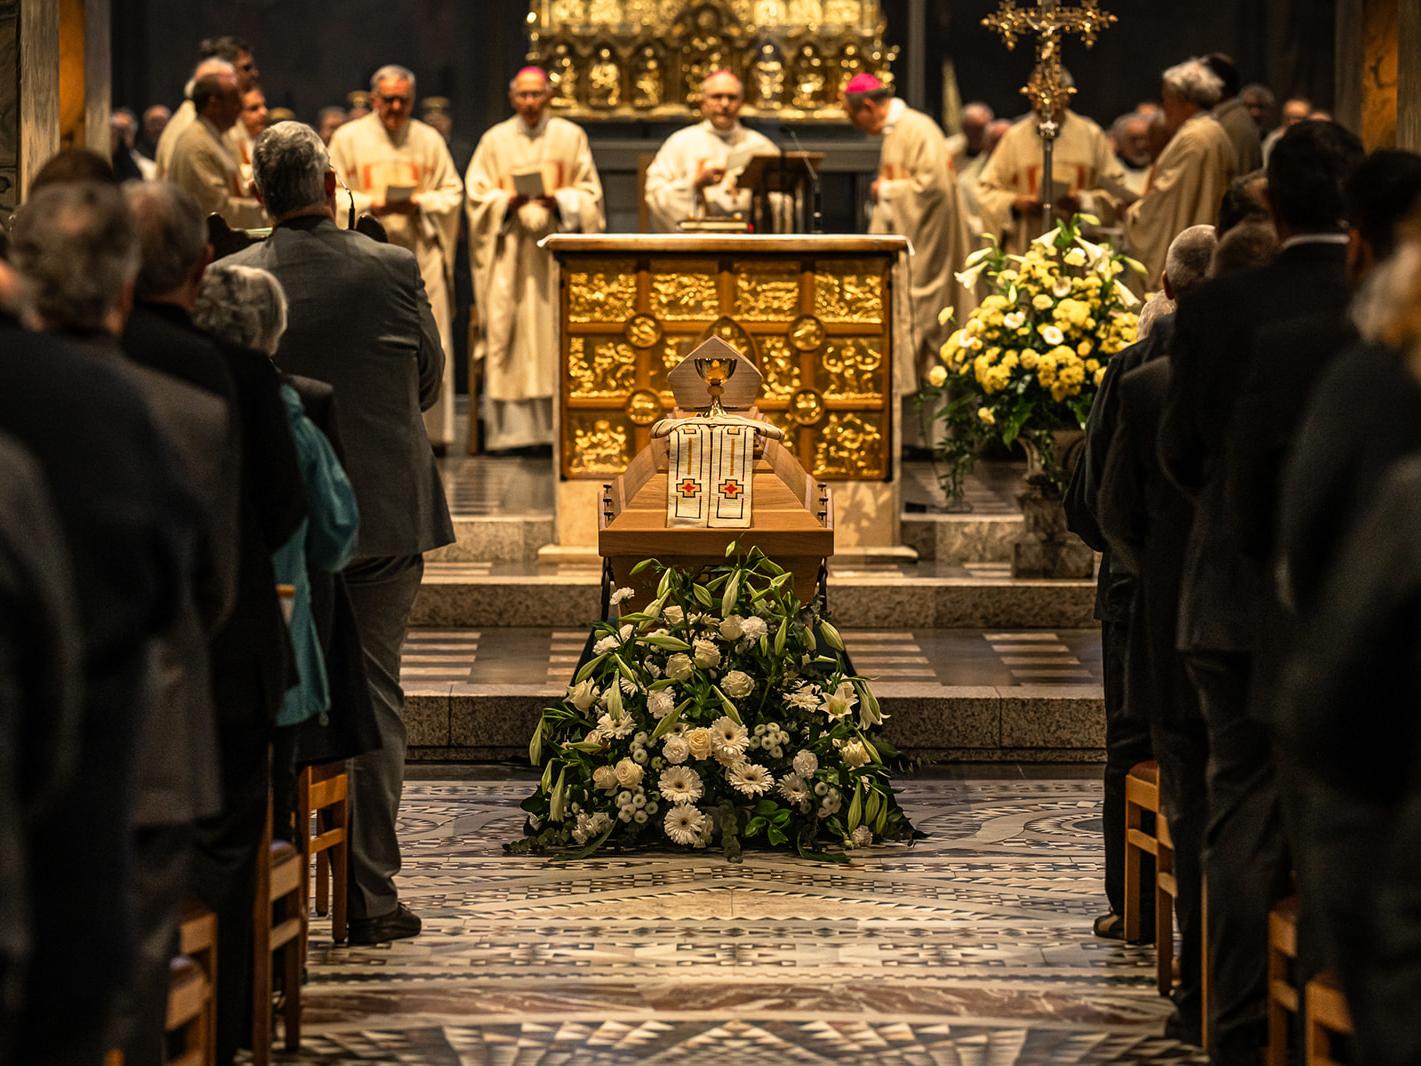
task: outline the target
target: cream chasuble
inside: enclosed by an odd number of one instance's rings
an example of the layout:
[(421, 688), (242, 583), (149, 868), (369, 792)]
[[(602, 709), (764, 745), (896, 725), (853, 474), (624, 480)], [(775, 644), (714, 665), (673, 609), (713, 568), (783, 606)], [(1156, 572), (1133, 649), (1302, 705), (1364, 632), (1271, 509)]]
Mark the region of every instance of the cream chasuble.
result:
[[(1037, 131), (1038, 119), (1034, 114), (1013, 124), (1002, 137), (977, 179), (976, 199), (982, 214), (983, 231), (1001, 237), (1006, 251), (1022, 255), (1031, 241), (1041, 233), (1042, 215), (1013, 218), (1012, 201), (1024, 194), (1039, 199), (1043, 164), (1042, 144)], [(1055, 181), (1069, 186), (1069, 191), (1080, 198), (1083, 211), (1094, 214), (1107, 224), (1112, 222), (1118, 202), (1131, 196), (1125, 169), (1117, 158), (1107, 135), (1095, 122), (1067, 110), (1053, 148), (1053, 173)]]
[[(721, 132), (708, 120), (673, 133), (661, 146), (646, 173), (645, 194), (654, 232), (676, 232), (678, 222), (703, 215), (693, 181), (699, 167), (724, 167), (731, 155), (780, 155), (780, 149), (767, 137), (738, 123), (730, 130)], [(722, 182), (706, 186), (701, 192), (705, 218), (722, 218), (741, 213), (748, 218), (751, 206), (751, 190), (735, 188), (735, 175), (728, 174)]]
[(1181, 231), (1195, 224), (1215, 224), (1221, 199), (1235, 173), (1235, 151), (1225, 131), (1211, 114), (1199, 113), (1187, 120), (1171, 139), (1154, 164), (1143, 197), (1129, 208), (1124, 222), (1128, 251), (1146, 266), (1149, 289), (1159, 286), (1169, 244)]
[[(517, 114), (489, 129), (480, 140), (466, 174), (470, 247), (480, 336), (473, 355), (482, 361), (486, 447), (495, 450), (552, 442), (551, 410), (559, 369), (556, 323), (558, 319), (553, 258), (538, 242), (552, 232), (600, 233), (605, 227), (601, 184), (585, 132), (568, 120), (550, 116), (530, 130)], [(557, 199), (557, 216), (531, 202), (509, 214), (514, 169), (542, 167), (545, 188)]]
[[(452, 337), (453, 277), (462, 187), (443, 136), (425, 123), (412, 119), (393, 137), (374, 112), (338, 128), (329, 146), (332, 165), (353, 194), (357, 215), (386, 200), (388, 188), (412, 188), (418, 199), (418, 210), (411, 215), (387, 214), (380, 217), (392, 244), (408, 249), (416, 256), (445, 354), (443, 382), (438, 402), (423, 414), (430, 442), (448, 445), (454, 441), (454, 347)], [(337, 195), (338, 208), (345, 196)]]
[(977, 304), (976, 296), (956, 282), (954, 276), (971, 250), (967, 211), (951, 168), (944, 135), (933, 120), (896, 99), (892, 103), (881, 149), (877, 197), (868, 231), (877, 234), (903, 234), (913, 243), (908, 263), (914, 360), (896, 360), (895, 377), (899, 392), (914, 392), (935, 358), (947, 331), (938, 322), (940, 312), (954, 305), (960, 322)]

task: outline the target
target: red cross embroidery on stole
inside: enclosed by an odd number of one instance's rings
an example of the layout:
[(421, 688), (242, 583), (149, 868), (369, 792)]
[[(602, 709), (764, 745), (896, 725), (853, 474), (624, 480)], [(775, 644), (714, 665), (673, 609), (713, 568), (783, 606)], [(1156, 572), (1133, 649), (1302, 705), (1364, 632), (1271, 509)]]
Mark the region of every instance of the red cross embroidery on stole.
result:
[(689, 499), (697, 495), (700, 490), (699, 483), (690, 478), (685, 478), (678, 487), (678, 490), (682, 496)]
[(743, 492), (743, 488), (739, 485), (737, 480), (732, 478), (727, 480), (721, 484), (720, 493), (728, 499), (734, 499)]

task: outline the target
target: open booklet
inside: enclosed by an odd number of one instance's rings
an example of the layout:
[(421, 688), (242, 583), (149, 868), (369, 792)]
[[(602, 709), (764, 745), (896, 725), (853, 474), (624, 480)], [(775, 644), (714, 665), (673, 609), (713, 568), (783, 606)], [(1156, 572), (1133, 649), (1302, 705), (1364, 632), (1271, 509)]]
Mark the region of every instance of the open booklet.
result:
[(549, 194), (546, 188), (543, 171), (541, 165), (516, 168), (510, 173), (515, 193), (530, 200), (541, 199)]

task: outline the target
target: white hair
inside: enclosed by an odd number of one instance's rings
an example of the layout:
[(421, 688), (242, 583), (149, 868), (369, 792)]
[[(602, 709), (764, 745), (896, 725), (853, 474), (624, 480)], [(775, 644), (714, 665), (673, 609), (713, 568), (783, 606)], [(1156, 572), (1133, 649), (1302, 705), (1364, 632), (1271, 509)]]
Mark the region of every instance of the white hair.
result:
[(1222, 79), (1210, 69), (1202, 59), (1192, 58), (1165, 70), (1162, 75), (1162, 84), (1166, 90), (1194, 104), (1202, 110), (1212, 109), (1220, 100), (1224, 87)]
[(266, 270), (218, 261), (210, 266), (204, 274), (192, 315), (194, 322), (205, 331), (231, 344), (274, 355), (287, 326), (287, 300), (279, 280)]
[(1137, 331), (1137, 340), (1144, 340), (1149, 334), (1159, 319), (1175, 313), (1177, 307), (1176, 302), (1168, 297), (1164, 292), (1160, 291), (1151, 296), (1141, 309), (1138, 316)]
[(278, 219), (290, 213), (326, 201), (325, 178), (330, 168), (329, 154), (318, 134), (309, 126), (294, 121), (275, 124), (259, 136), (253, 147), (253, 179), (271, 217)]
[(1218, 242), (1215, 227), (1209, 224), (1200, 224), (1186, 228), (1173, 239), (1168, 248), (1164, 273), (1168, 276), (1171, 287), (1176, 294), (1182, 294), (1207, 278), (1213, 255)]
[(379, 83), (386, 80), (397, 81), (409, 81), (411, 96), (415, 96), (416, 88), (416, 75), (406, 67), (395, 64), (388, 64), (378, 69), (371, 77), (369, 90), (373, 93), (378, 91)]

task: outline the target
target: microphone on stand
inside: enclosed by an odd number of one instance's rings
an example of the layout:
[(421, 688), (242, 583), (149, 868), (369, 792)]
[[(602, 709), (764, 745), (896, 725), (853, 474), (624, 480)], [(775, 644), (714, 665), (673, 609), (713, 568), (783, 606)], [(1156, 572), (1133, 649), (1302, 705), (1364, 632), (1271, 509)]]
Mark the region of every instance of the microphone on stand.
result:
[(796, 150), (804, 154), (803, 163), (809, 174), (811, 181), (810, 203), (811, 219), (810, 233), (822, 233), (822, 221), (820, 175), (810, 159), (807, 152), (793, 127), (782, 122), (779, 127), (780, 132), (788, 136), (793, 142)]

